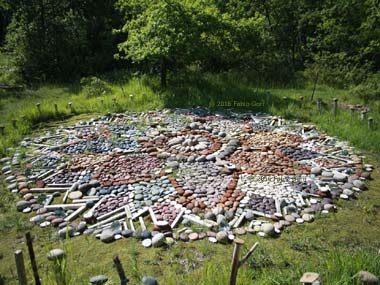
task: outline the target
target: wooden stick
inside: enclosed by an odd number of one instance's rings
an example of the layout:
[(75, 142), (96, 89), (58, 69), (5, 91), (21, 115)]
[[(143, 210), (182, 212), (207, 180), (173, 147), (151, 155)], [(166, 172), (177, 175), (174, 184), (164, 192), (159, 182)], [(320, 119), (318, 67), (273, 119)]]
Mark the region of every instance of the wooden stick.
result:
[(246, 261), (256, 249), (259, 245), (259, 244), (257, 241), (250, 249), (247, 253), (239, 262), (239, 267), (245, 263)]
[(239, 267), (239, 258), (240, 248), (244, 243), (244, 241), (238, 238), (234, 240), (234, 248), (232, 260), (232, 267), (231, 272), (229, 285), (236, 285), (236, 280)]
[(72, 200), (72, 202), (73, 204), (78, 203), (85, 203), (91, 201), (97, 202), (100, 199), (97, 197), (95, 198), (90, 198), (78, 199)]
[(65, 183), (58, 183), (54, 184), (48, 184), (45, 186), (49, 188), (60, 187), (65, 188), (69, 188), (73, 186), (73, 184), (69, 183), (71, 184)]
[(157, 219), (153, 210), (150, 206), (149, 209), (150, 216), (154, 225), (155, 224), (157, 223)]
[(58, 174), (53, 172), (55, 171), (56, 170), (52, 169), (48, 171), (38, 176), (37, 175), (37, 179), (41, 179), (47, 176), (52, 174), (53, 173), (54, 173), (54, 175)]
[(146, 230), (146, 228), (143, 217), (141, 216), (139, 216), (139, 222), (142, 230)]
[(119, 259), (119, 258), (118, 254), (114, 254), (113, 257), (113, 261), (115, 265), (117, 271), (120, 279), (120, 285), (124, 285), (128, 283), (129, 281), (127, 277), (126, 276), (121, 263)]
[(54, 210), (58, 208), (71, 209), (77, 209), (81, 207), (86, 205), (87, 204), (82, 204), (79, 203), (75, 204), (60, 204), (48, 205), (44, 207), (49, 210)]
[(131, 230), (134, 231), (135, 231), (135, 228), (133, 222), (131, 213), (130, 208), (131, 207), (127, 206), (125, 208), (125, 213), (130, 224)]
[(236, 222), (233, 227), (236, 228), (240, 226), (240, 225), (243, 221), (245, 217), (246, 213), (244, 211), (240, 216)]
[(22, 250), (16, 250), (14, 254), (15, 256), (15, 260), (18, 278), (18, 281), (19, 285), (27, 285), (27, 281), (25, 267), (24, 261), (23, 254)]
[(123, 207), (120, 207), (101, 216), (97, 217), (97, 221), (101, 221), (106, 219), (111, 216), (119, 212), (124, 211), (126, 206), (121, 206)]
[(133, 220), (143, 215), (150, 210), (149, 209), (147, 206), (146, 208), (144, 208), (140, 210), (131, 217), (132, 221)]
[(125, 217), (126, 213), (125, 212), (121, 212), (123, 213), (120, 213), (116, 215), (112, 216), (107, 219), (97, 223), (97, 224), (92, 225), (88, 227), (90, 229), (95, 228), (108, 223), (112, 222), (117, 219), (119, 219)]
[(31, 237), (30, 232), (26, 232), (25, 236), (31, 262), (33, 273), (36, 285), (41, 285), (40, 276), (39, 278), (38, 270), (33, 247), (33, 242)]
[(64, 192), (68, 190), (68, 188), (60, 188), (56, 187), (58, 188), (32, 188), (31, 187), (30, 192), (35, 193), (43, 193), (60, 192)]
[(69, 222), (70, 222), (76, 218), (83, 212), (85, 211), (86, 207), (86, 205), (85, 205), (83, 206), (82, 206), (76, 210), (71, 214), (64, 219), (64, 221)]
[(193, 223), (195, 223), (208, 228), (212, 228), (213, 226), (213, 224), (207, 222), (195, 216), (191, 215), (184, 215), (183, 218), (188, 220)]
[(177, 216), (171, 225), (171, 228), (174, 229), (182, 217), (185, 212), (185, 209), (182, 209), (181, 211)]

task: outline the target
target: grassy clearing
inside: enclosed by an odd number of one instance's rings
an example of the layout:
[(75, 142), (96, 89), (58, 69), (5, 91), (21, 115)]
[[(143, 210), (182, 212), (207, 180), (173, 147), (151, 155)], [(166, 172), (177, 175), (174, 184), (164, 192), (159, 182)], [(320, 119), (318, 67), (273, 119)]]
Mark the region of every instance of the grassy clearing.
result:
[[(379, 113), (376, 104), (370, 115), (374, 118), (374, 130), (368, 130), (367, 123), (359, 120), (359, 113), (352, 118), (349, 110), (339, 110), (337, 118), (332, 117), (332, 98), (353, 103), (362, 103), (356, 98), (348, 98), (347, 91), (318, 87), (315, 98), (322, 98), (325, 103), (322, 114), (317, 113), (315, 103), (308, 100), (312, 92), (311, 88), (294, 89), (257, 86), (235, 74), (204, 75), (186, 74), (171, 78), (171, 87), (164, 92), (159, 92), (157, 79), (146, 76), (134, 77), (111, 74), (106, 79), (112, 91), (110, 95), (88, 99), (81, 91), (78, 85), (66, 86), (51, 85), (18, 93), (0, 93), (0, 120), (6, 129), (6, 136), (0, 137), (0, 154), (5, 155), (8, 147), (14, 145), (24, 136), (51, 126), (63, 123), (67, 119), (74, 121), (88, 117), (77, 114), (116, 112), (127, 110), (141, 111), (169, 107), (205, 106), (218, 109), (218, 105), (228, 104), (240, 111), (250, 110), (270, 113), (314, 123), (327, 132), (349, 141), (359, 148), (370, 151), (367, 155), (369, 163), (378, 164), (380, 146), (378, 142), (380, 138), (378, 127)], [(156, 276), (162, 284), (204, 284), (227, 284), (233, 246), (212, 245), (205, 241), (175, 244), (172, 249), (144, 249), (137, 241), (130, 239), (106, 245), (91, 237), (81, 237), (59, 242), (48, 230), (42, 230), (29, 224), (28, 217), (15, 211), (14, 204), (18, 198), (0, 188), (0, 284), (16, 284), (13, 254), (15, 249), (23, 249), (27, 260), (26, 247), (23, 240), (24, 230), (31, 229), (36, 238), (35, 249), (43, 284), (56, 284), (53, 264), (46, 259), (46, 254), (50, 248), (60, 247), (66, 250), (67, 256), (64, 273), (65, 284), (88, 284), (88, 277), (102, 273), (110, 277), (110, 284), (118, 284), (116, 272), (112, 265), (112, 254), (119, 254), (131, 284), (138, 284), (142, 275)], [(380, 187), (377, 182), (380, 176), (377, 169), (374, 174), (375, 181), (370, 183), (370, 190), (360, 195), (360, 199), (341, 203), (338, 213), (319, 219), (312, 224), (294, 226), (284, 232), (279, 239), (264, 240), (252, 235), (245, 235), (246, 245), (244, 251), (257, 240), (262, 244), (247, 264), (239, 270), (238, 284), (296, 284), (304, 271), (315, 271), (320, 273), (325, 284), (356, 284), (352, 278), (360, 270), (367, 270), (380, 275), (379, 234)], [(306, 98), (302, 109), (299, 104), (300, 95)], [(243, 102), (249, 103), (251, 107), (236, 107)], [(17, 127), (13, 128), (11, 119), (17, 119)], [(27, 264), (28, 276), (32, 276), (30, 264)], [(41, 114), (37, 109), (36, 102), (41, 102)], [(68, 102), (72, 102), (73, 110), (68, 109)], [(288, 97), (288, 104), (283, 100), (284, 96)], [(54, 109), (54, 104), (58, 105), (58, 113)]]

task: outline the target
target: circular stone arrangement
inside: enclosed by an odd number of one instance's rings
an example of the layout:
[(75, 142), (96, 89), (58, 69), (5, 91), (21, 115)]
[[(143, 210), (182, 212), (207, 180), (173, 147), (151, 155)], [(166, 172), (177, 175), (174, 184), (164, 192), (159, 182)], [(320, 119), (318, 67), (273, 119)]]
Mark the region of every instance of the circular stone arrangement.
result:
[[(239, 235), (256, 232), (261, 238), (278, 235), (288, 225), (312, 222), (319, 216), (337, 210), (335, 199), (349, 200), (356, 198), (366, 189), (366, 180), (370, 179), (373, 166), (364, 163), (360, 153), (345, 143), (319, 132), (312, 126), (262, 114), (210, 113), (207, 109), (192, 109), (165, 110), (157, 112), (113, 114), (79, 122), (73, 126), (62, 126), (39, 137), (24, 139), (13, 155), (0, 160), (2, 174), (8, 190), (21, 198), (15, 205), (18, 211), (29, 215), (30, 221), (41, 227), (55, 227), (61, 238), (92, 234), (104, 242), (109, 242), (133, 237), (140, 241), (144, 247), (155, 247), (173, 244), (176, 240), (188, 242), (206, 238), (211, 242), (227, 243)], [(196, 232), (188, 226), (196, 223)]]

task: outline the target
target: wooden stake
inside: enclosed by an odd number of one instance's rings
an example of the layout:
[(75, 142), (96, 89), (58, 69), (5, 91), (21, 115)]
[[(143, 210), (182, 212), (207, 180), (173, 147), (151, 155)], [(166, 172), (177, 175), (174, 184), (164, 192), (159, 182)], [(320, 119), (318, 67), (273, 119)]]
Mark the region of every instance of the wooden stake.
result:
[(248, 259), (259, 245), (260, 244), (256, 242), (250, 249), (243, 258), (239, 261), (240, 246), (244, 244), (244, 240), (242, 240), (238, 238), (237, 237), (234, 241), (234, 250), (232, 260), (232, 266), (230, 278), (230, 285), (236, 285), (237, 274), (238, 272), (239, 267), (243, 265)]
[(4, 135), (4, 131), (5, 127), (4, 126), (0, 126), (0, 135)]
[(58, 113), (58, 105), (55, 103), (54, 105), (55, 113)]
[(142, 216), (139, 217), (139, 222), (142, 230), (146, 230), (146, 225), (145, 227), (144, 218), (143, 220)]
[(333, 100), (333, 114), (335, 118), (337, 114), (338, 100), (339, 99), (335, 98)]
[(150, 216), (154, 225), (155, 224), (157, 223), (157, 220), (154, 212), (152, 208), (150, 206), (149, 209)]
[(321, 113), (321, 105), (322, 101), (319, 97), (317, 100), (317, 110), (320, 115)]
[(234, 248), (232, 260), (232, 265), (230, 279), (229, 285), (236, 285), (236, 280), (239, 267), (239, 258), (240, 248), (244, 243), (244, 241), (242, 239), (238, 239), (238, 238), (234, 240)]
[(15, 255), (15, 259), (17, 272), (19, 285), (27, 285), (27, 280), (26, 276), (25, 267), (24, 261), (23, 254), (22, 250), (16, 250), (14, 254)]
[(124, 285), (128, 283), (129, 281), (127, 277), (126, 276), (121, 263), (119, 259), (119, 258), (118, 254), (114, 254), (113, 257), (113, 261), (115, 265), (117, 271), (120, 279), (120, 285)]
[(36, 103), (36, 107), (37, 107), (39, 113), (41, 114), (41, 103), (37, 102), (39, 103)]
[(17, 128), (17, 120), (16, 119), (12, 119), (12, 124), (13, 128)]
[(371, 130), (373, 126), (373, 119), (374, 118), (370, 117), (368, 119), (368, 129), (370, 129)]
[(31, 237), (30, 232), (26, 232), (25, 236), (31, 262), (33, 273), (36, 285), (41, 285), (40, 277), (39, 277), (37, 264), (36, 262), (35, 255), (33, 247), (33, 242)]
[[(174, 229), (182, 217), (185, 212), (185, 211), (183, 208), (181, 211), (177, 216), (171, 225), (171, 228)], [(157, 220), (156, 221), (157, 223)]]
[(367, 111), (362, 111), (361, 114), (361, 119), (363, 122), (366, 118)]

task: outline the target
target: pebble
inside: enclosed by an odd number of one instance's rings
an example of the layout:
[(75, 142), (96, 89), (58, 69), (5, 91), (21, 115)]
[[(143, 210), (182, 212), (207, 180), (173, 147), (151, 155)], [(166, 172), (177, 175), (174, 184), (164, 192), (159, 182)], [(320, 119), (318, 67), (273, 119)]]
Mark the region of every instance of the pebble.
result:
[(108, 281), (108, 277), (104, 275), (96, 275), (98, 276), (94, 276), (90, 278), (90, 283), (93, 284), (100, 285), (106, 283)]
[(228, 237), (228, 233), (225, 231), (221, 231), (217, 233), (216, 236), (216, 240), (220, 243), (228, 243), (229, 239)]
[(365, 285), (375, 284), (379, 284), (380, 282), (379, 277), (367, 271), (361, 271), (357, 273), (357, 276), (360, 282)]
[(100, 235), (100, 240), (106, 243), (110, 243), (110, 242), (114, 241), (114, 232), (110, 229), (105, 229), (105, 231), (104, 229)]
[(165, 235), (162, 233), (157, 233), (157, 234), (153, 236), (152, 241), (152, 246), (155, 247), (159, 247), (163, 245), (165, 240)]
[(275, 228), (274, 228), (273, 224), (269, 223), (264, 223), (261, 227), (262, 233), (263, 231), (266, 235), (271, 236), (275, 233), (274, 232)]
[(158, 281), (154, 278), (149, 276), (144, 276), (142, 279), (142, 281), (143, 285), (158, 285)]
[(61, 249), (52, 249), (52, 251), (51, 249), (47, 255), (48, 260), (52, 260), (61, 259), (64, 257), (64, 251)]

